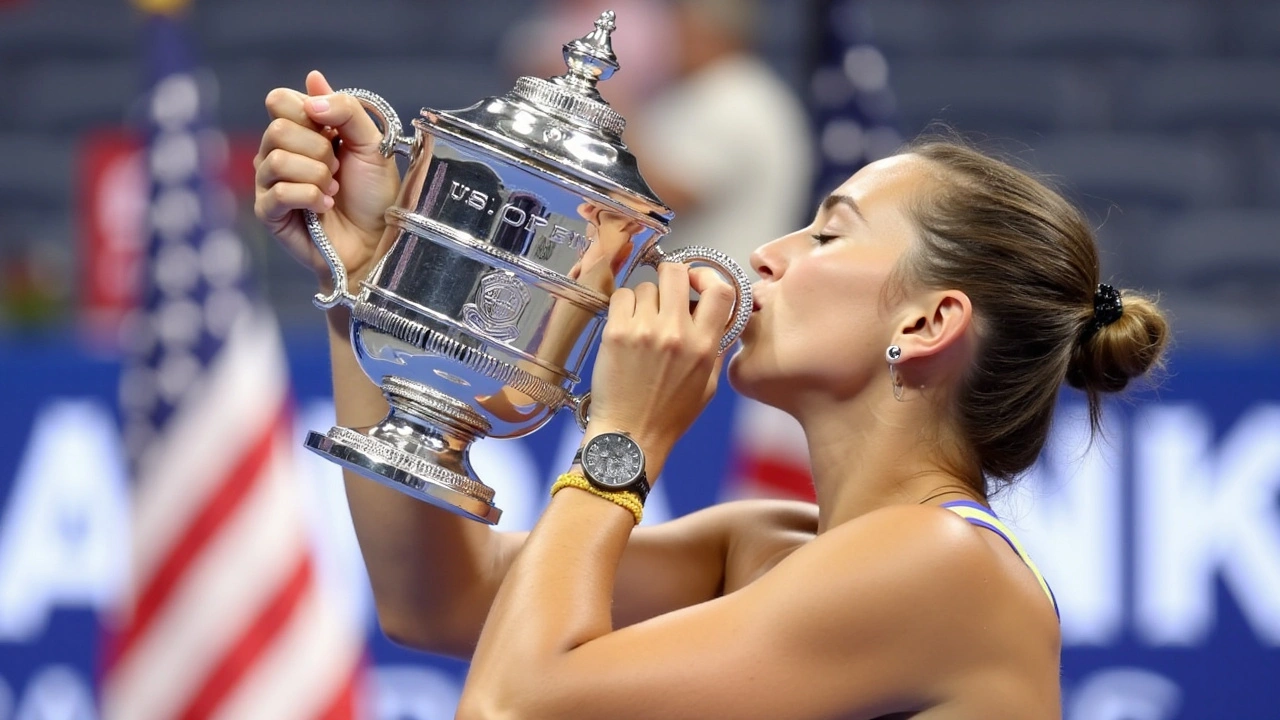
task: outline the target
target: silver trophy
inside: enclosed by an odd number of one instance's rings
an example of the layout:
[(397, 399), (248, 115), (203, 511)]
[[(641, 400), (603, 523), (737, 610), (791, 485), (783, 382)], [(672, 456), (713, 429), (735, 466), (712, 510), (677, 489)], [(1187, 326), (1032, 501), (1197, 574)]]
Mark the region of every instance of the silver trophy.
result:
[(384, 125), (383, 154), (401, 153), (410, 160), (396, 204), (386, 211), (385, 252), (356, 295), (349, 293), (346, 272), (314, 213), (306, 212), (307, 228), (333, 273), (335, 292), (315, 297), (319, 308), (350, 307), (352, 343), (363, 371), (379, 384), (391, 408), (383, 421), (368, 428), (334, 427), (324, 434), (310, 432), (305, 446), (335, 462), (405, 493), (472, 519), (494, 524), (500, 518), (493, 491), (476, 477), (467, 455), (478, 437), (517, 438), (538, 429), (560, 409), (571, 409), (585, 425), (588, 397), (572, 393), (582, 364), (597, 337), (612, 293), (639, 264), (700, 261), (718, 269), (736, 286), (737, 300), (732, 322), (721, 342), (722, 351), (738, 338), (752, 310), (751, 286), (743, 269), (722, 252), (699, 246), (666, 253), (657, 246), (673, 215), (642, 179), (635, 159), (620, 139), (626, 121), (602, 99), (595, 86), (619, 68), (610, 41), (615, 14), (605, 11), (589, 34), (564, 46), (566, 74), (547, 80), (522, 76), (508, 93), (453, 112), (422, 109), (409, 136), (386, 101), (364, 90), (348, 89)]

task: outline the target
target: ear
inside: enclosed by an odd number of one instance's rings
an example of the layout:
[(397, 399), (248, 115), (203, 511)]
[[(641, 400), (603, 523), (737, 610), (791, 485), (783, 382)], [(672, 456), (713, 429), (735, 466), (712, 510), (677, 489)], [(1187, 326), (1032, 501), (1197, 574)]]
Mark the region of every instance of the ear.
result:
[(926, 294), (911, 304), (911, 309), (900, 326), (894, 343), (902, 347), (902, 360), (935, 356), (950, 348), (959, 346), (967, 332), (972, 320), (972, 304), (966, 294), (958, 290), (943, 290)]

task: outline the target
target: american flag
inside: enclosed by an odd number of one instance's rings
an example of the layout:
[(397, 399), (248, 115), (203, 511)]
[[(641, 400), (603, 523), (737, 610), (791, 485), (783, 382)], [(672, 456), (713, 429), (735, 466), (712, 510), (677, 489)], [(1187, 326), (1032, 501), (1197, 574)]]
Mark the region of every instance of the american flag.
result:
[(127, 338), (128, 354), (120, 394), (134, 485), (132, 573), (129, 590), (110, 629), (103, 666), (102, 709), (107, 720), (157, 720), (211, 718), (324, 720), (355, 717), (364, 646), (363, 630), (320, 587), (300, 494), (305, 486), (293, 474), (290, 389), (282, 346), (272, 316), (252, 296), (247, 269), (247, 254), (231, 223), (234, 205), (221, 185), (217, 165), (219, 138), (212, 126), (208, 95), (192, 63), (177, 3), (150, 1), (144, 29), (153, 77), (146, 100), (147, 123), (145, 161), (150, 177), (149, 231), (140, 306)]
[[(892, 155), (904, 141), (895, 124), (896, 99), (889, 84), (889, 67), (884, 55), (872, 41), (867, 0), (829, 0), (816, 4), (813, 22), (817, 55), (809, 76), (808, 99), (815, 125), (821, 159), (816, 179), (814, 206), (866, 163)], [(814, 500), (804, 433), (794, 419), (779, 410), (740, 398), (735, 414), (728, 494), (733, 497), (779, 497)]]

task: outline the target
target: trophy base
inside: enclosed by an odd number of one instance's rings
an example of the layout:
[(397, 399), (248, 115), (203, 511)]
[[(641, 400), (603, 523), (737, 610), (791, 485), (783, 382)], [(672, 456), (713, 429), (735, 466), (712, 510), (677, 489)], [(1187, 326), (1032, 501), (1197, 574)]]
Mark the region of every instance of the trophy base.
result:
[(452, 400), (443, 408), (431, 388), (400, 378), (388, 377), (382, 382), (392, 411), (382, 422), (369, 428), (355, 429), (335, 426), (326, 433), (309, 432), (305, 442), (307, 448), (331, 461), (409, 496), (470, 519), (492, 525), (498, 522), (503, 512), (493, 504), (494, 491), (476, 478), (467, 458), (470, 444), (476, 437), (475, 427), (458, 426), (457, 418), (446, 418), (441, 411), (458, 402)]

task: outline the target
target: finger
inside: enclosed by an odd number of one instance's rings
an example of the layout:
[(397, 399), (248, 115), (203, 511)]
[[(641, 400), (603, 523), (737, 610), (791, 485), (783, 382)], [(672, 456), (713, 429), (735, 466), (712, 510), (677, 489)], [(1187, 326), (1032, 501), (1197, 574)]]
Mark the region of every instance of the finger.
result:
[(269, 116), (273, 119), (284, 118), (314, 131), (321, 131), (323, 126), (314, 122), (307, 114), (304, 107), (307, 95), (295, 89), (282, 87), (271, 90), (265, 98), (265, 105)]
[(707, 401), (714, 395), (718, 385), (718, 381), (722, 371), (724, 359), (724, 353), (720, 353), (715, 356), (704, 393), (704, 397)]
[(315, 185), (307, 184), (282, 182), (260, 191), (255, 199), (255, 214), (264, 221), (277, 222), (284, 220), (293, 210), (308, 209), (321, 214), (333, 206), (333, 198), (323, 194)]
[(652, 316), (658, 314), (659, 292), (658, 287), (653, 283), (645, 282), (637, 285), (634, 291), (635, 299), (634, 316)]
[(321, 189), (324, 194), (332, 196), (336, 194), (338, 185), (329, 167), (324, 162), (279, 148), (269, 152), (264, 159), (258, 164), (255, 176), (256, 186), (267, 189), (280, 182), (311, 184)]
[(684, 263), (665, 262), (658, 264), (659, 314), (672, 319), (687, 320), (689, 316), (690, 274), (690, 267)]
[(286, 118), (298, 123), (314, 125), (305, 112), (303, 104), (307, 96), (302, 92), (291, 88), (279, 87), (270, 91), (265, 98), (265, 106), (271, 118)]
[(608, 317), (611, 321), (616, 318), (627, 319), (631, 318), (634, 313), (636, 304), (636, 300), (634, 292), (628, 288), (620, 288), (611, 295)]
[(723, 280), (719, 273), (709, 268), (695, 268), (689, 272), (690, 286), (701, 295), (693, 314), (693, 321), (696, 326), (710, 330), (721, 331), (727, 326), (737, 298), (733, 286)]
[(330, 174), (336, 173), (339, 167), (331, 141), (319, 132), (306, 125), (297, 123), (287, 118), (275, 118), (268, 126), (261, 141), (259, 151), (255, 159), (255, 167), (259, 166), (274, 150), (279, 149), (316, 160), (324, 164), (329, 168)]
[(382, 133), (356, 97), (341, 93), (332, 93), (308, 98), (304, 104), (304, 108), (312, 121), (335, 128), (342, 140), (346, 150), (358, 157), (373, 163), (381, 163), (384, 159), (379, 148), (382, 141)]

